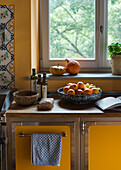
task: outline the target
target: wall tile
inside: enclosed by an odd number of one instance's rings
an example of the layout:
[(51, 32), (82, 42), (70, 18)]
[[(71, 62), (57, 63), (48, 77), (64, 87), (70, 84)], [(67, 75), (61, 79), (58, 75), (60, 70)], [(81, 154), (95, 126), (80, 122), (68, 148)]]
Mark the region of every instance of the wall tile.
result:
[(14, 5), (0, 5), (0, 87), (1, 89), (14, 88), (15, 82), (14, 83), (15, 79), (14, 64), (14, 53), (15, 49), (14, 38)]

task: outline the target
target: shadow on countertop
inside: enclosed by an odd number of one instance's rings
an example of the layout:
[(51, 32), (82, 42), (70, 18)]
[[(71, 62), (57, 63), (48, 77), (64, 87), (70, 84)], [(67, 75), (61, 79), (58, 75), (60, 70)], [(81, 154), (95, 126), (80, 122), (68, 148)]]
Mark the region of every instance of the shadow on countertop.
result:
[(76, 104), (72, 102), (65, 101), (61, 100), (60, 101), (59, 99), (58, 104), (61, 108), (72, 110), (82, 110), (87, 109), (91, 107), (95, 107), (96, 106), (94, 101), (87, 104)]

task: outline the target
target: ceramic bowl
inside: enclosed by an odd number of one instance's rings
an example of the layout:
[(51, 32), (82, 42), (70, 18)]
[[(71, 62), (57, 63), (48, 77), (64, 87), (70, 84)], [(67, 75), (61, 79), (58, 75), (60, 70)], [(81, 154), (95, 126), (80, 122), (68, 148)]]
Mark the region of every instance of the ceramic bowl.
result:
[(61, 88), (60, 88), (57, 90), (58, 94), (61, 99), (66, 101), (75, 103), (76, 104), (86, 104), (92, 101), (94, 101), (100, 98), (102, 93), (102, 90), (98, 91), (100, 92), (96, 94), (87, 95), (81, 94), (83, 95), (69, 95), (64, 93), (63, 91), (63, 87)]
[(14, 99), (17, 104), (25, 106), (34, 104), (37, 100), (39, 96), (39, 93), (31, 91), (25, 90), (19, 90), (21, 91), (14, 92), (13, 95)]

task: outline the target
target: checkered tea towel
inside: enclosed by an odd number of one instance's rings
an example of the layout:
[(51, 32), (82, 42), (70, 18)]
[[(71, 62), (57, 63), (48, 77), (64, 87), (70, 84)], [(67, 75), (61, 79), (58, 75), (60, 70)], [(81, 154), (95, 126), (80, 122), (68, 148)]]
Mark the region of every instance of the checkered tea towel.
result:
[(63, 134), (60, 133), (56, 134), (32, 134), (31, 137), (31, 163), (35, 165), (45, 165), (60, 166), (61, 151), (62, 135)]

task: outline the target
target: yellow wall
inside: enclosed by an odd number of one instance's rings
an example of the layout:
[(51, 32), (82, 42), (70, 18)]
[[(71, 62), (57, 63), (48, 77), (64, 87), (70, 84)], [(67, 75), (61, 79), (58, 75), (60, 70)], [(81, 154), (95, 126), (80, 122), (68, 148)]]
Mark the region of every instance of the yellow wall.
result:
[(32, 68), (36, 68), (37, 72), (39, 72), (39, 4), (38, 0), (31, 0), (31, 57), (32, 55), (31, 60), (31, 64)]
[[(33, 57), (37, 57), (35, 53), (36, 52), (33, 52), (33, 56), (31, 55), (31, 18), (32, 20), (31, 13), (31, 2), (33, 9), (37, 4), (38, 0), (0, 0), (0, 5), (15, 5), (15, 12), (14, 17), (15, 15), (15, 32), (14, 30), (15, 38), (15, 87), (19, 89), (29, 89), (30, 87), (30, 82), (25, 80), (26, 75), (27, 76), (30, 76), (31, 72), (31, 68), (34, 66), (32, 65), (37, 66), (32, 62), (35, 61), (30, 59)], [(38, 49), (38, 44), (37, 46), (38, 41), (37, 41), (36, 46)], [(37, 20), (36, 18), (35, 24), (37, 24)], [(34, 28), (32, 26), (32, 30), (33, 29), (35, 30), (35, 26)], [(35, 15), (37, 16), (37, 9)], [(39, 26), (37, 25), (36, 25), (37, 27)], [(38, 35), (34, 36), (37, 37), (37, 36)], [(35, 6), (34, 5), (35, 2)]]
[[(0, 0), (0, 4), (3, 5), (11, 5), (9, 4), (15, 5), (15, 87), (19, 89), (29, 89), (30, 87), (30, 81), (26, 81), (25, 78), (26, 76), (30, 76), (32, 68), (36, 68), (38, 73), (39, 71), (39, 0)], [(100, 87), (105, 91), (116, 90), (120, 90), (121, 85), (121, 81), (119, 80), (91, 80), (87, 80), (83, 82), (89, 82), (94, 84)], [(55, 91), (59, 88), (64, 86), (68, 82), (74, 82), (70, 80), (67, 81), (61, 80), (59, 81), (48, 81), (48, 91)]]
[(60, 80), (56, 81), (58, 80), (52, 80), (54, 81), (50, 80), (48, 82), (48, 91), (55, 91), (59, 88), (65, 86), (66, 84), (70, 82), (74, 82), (77, 83), (79, 81), (83, 81), (84, 83), (88, 83), (96, 85), (98, 87), (99, 87), (104, 91), (113, 91), (111, 90), (117, 91), (121, 91), (121, 80), (84, 80), (80, 78), (80, 80)]

